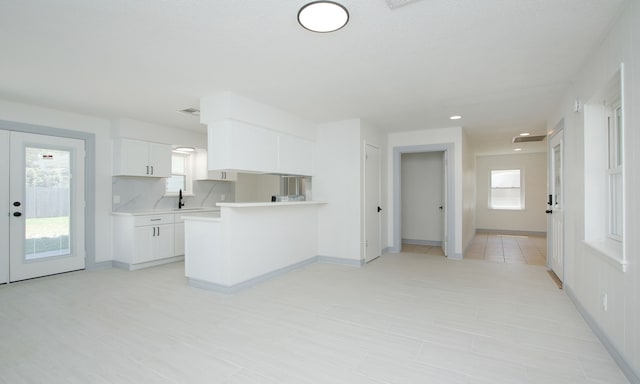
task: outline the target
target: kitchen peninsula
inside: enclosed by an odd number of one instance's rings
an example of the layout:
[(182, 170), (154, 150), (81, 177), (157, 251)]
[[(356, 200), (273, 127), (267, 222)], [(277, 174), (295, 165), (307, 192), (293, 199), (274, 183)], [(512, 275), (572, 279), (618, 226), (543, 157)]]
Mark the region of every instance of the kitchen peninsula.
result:
[(312, 201), (295, 202), (219, 203), (220, 217), (185, 217), (185, 273), (191, 286), (227, 293), (232, 293), (279, 274), (313, 262), (317, 254), (318, 208), (325, 203)]

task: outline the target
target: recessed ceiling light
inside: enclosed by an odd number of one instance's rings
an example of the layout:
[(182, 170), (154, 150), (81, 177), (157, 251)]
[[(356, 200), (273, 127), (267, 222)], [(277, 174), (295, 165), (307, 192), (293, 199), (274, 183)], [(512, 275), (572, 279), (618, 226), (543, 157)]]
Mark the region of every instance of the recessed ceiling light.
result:
[(515, 148), (512, 150), (516, 151), (520, 151), (523, 149), (519, 148)]
[(520, 133), (519, 136), (524, 136), (522, 137), (526, 136), (530, 136), (532, 134), (528, 132), (522, 132), (524, 133)]
[(349, 19), (349, 14), (346, 8), (340, 4), (332, 1), (314, 1), (303, 6), (298, 13), (298, 20), (301, 26), (308, 30), (315, 32), (322, 33), (337, 31), (346, 25)]
[(462, 116), (458, 115), (452, 115), (454, 116), (450, 116), (450, 120), (458, 120), (462, 119)]

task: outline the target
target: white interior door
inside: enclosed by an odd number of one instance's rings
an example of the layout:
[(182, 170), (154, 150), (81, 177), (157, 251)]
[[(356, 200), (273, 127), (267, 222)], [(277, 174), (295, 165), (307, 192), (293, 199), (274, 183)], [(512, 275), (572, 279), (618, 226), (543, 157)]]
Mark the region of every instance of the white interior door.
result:
[(379, 148), (366, 143), (365, 148), (365, 200), (364, 206), (365, 234), (365, 261), (368, 262), (380, 256), (381, 252), (381, 188), (380, 165), (380, 159)]
[(7, 216), (9, 231), (3, 242), (9, 244), (9, 281), (15, 281), (75, 270), (83, 269), (85, 264), (84, 227), (85, 208), (84, 173), (84, 141), (80, 140), (17, 132), (8, 132), (10, 150), (1, 155), (9, 158), (0, 159), (0, 163), (8, 163), (9, 198), (3, 201), (10, 208)]
[(548, 266), (557, 276), (562, 282), (564, 278), (564, 258), (563, 246), (564, 232), (563, 223), (564, 219), (563, 206), (563, 131), (559, 131), (552, 136), (549, 142), (548, 160), (549, 172), (548, 192), (549, 196), (547, 214), (548, 212), (548, 248)]
[(448, 166), (447, 162), (448, 160), (447, 155), (447, 151), (443, 151), (443, 159), (442, 164), (443, 164), (442, 201), (441, 209), (442, 219), (442, 241), (441, 245), (443, 252), (444, 256), (448, 256), (448, 230), (447, 213), (448, 205), (447, 196), (448, 188), (447, 190), (448, 180), (447, 168)]
[(0, 130), (0, 154), (5, 157), (0, 160), (0, 185), (0, 272), (0, 285), (9, 282), (9, 219), (10, 215), (9, 192), (9, 183), (5, 181), (9, 180), (9, 163), (6, 158), (10, 148), (10, 132), (5, 130)]

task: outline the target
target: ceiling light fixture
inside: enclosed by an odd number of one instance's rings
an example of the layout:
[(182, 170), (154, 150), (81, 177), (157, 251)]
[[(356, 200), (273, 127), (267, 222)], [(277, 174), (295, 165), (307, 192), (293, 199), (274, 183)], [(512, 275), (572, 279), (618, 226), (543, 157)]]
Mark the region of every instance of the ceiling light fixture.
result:
[(458, 115), (452, 115), (454, 116), (450, 116), (450, 120), (458, 120), (462, 119), (462, 116)]
[(528, 136), (532, 135), (528, 132), (523, 132), (525, 133), (520, 133), (519, 136), (526, 137), (524, 136)]
[(523, 149), (519, 148), (515, 148), (512, 150), (516, 151), (520, 151)]
[(195, 148), (191, 147), (180, 146), (175, 148), (174, 151), (181, 152), (194, 152), (195, 150)]
[(346, 8), (340, 4), (332, 1), (314, 1), (303, 6), (298, 13), (298, 21), (302, 27), (313, 32), (324, 33), (337, 31), (345, 26), (349, 20), (349, 14)]

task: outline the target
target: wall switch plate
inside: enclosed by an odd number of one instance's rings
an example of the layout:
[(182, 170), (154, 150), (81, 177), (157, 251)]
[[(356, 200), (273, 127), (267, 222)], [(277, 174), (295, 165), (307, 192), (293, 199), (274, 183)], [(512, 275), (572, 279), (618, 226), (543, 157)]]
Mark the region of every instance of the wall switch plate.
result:
[(113, 204), (119, 204), (120, 202), (120, 196), (118, 195), (113, 195)]

